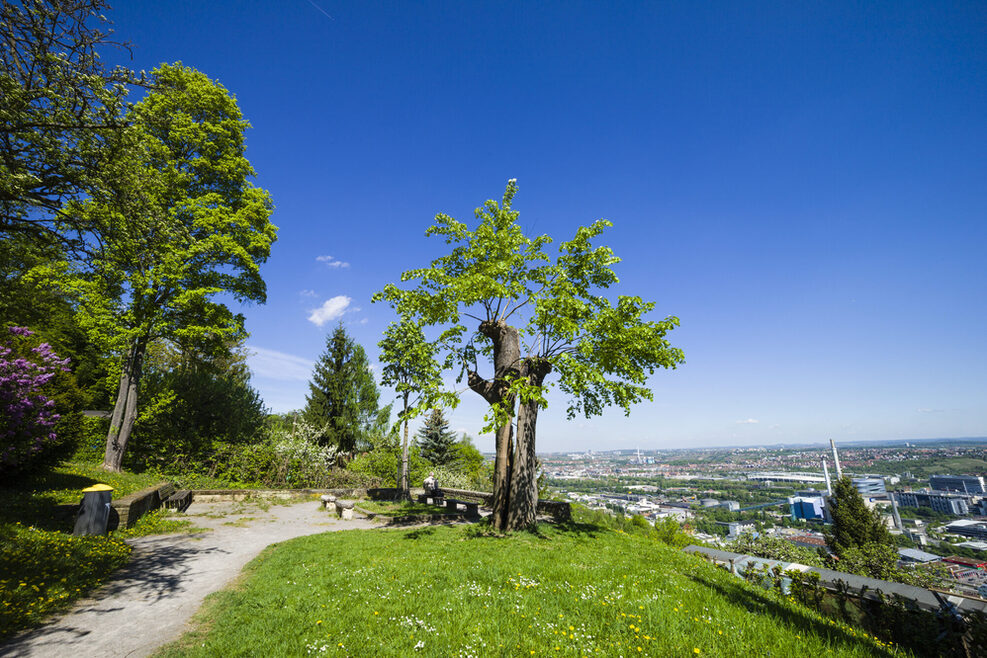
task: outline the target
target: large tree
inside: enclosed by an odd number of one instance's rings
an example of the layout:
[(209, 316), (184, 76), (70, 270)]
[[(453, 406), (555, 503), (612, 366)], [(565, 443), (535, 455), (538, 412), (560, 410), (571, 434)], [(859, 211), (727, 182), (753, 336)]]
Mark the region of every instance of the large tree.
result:
[[(70, 203), (65, 212), (94, 227), (100, 239), (99, 249), (81, 265), (72, 283), (79, 302), (79, 319), (95, 339), (121, 356), (118, 392), (107, 437), (104, 468), (118, 471), (137, 415), (137, 403), (145, 355), (152, 342), (166, 340), (213, 354), (222, 353), (245, 336), (243, 319), (215, 297), (222, 293), (238, 302), (265, 301), (266, 287), (258, 269), (268, 257), (278, 229), (268, 221), (273, 207), (267, 192), (250, 184), (255, 171), (245, 156), (244, 132), (248, 126), (230, 92), (201, 73), (180, 65), (163, 65), (152, 73), (153, 90), (127, 113), (128, 128), (116, 134), (119, 156), (109, 163), (103, 182), (84, 203)], [(53, 264), (51, 277), (63, 278), (72, 268)]]
[(63, 213), (66, 200), (82, 198), (102, 183), (107, 161), (116, 156), (108, 141), (126, 122), (120, 112), (128, 83), (136, 81), (130, 71), (124, 68), (106, 69), (97, 53), (100, 46), (112, 45), (104, 13), (108, 6), (104, 0), (13, 0), (0, 5), (0, 205), (0, 234), (6, 237), (17, 234), (73, 247), (82, 246), (92, 235), (82, 216)]
[(437, 345), (426, 340), (421, 324), (405, 317), (389, 325), (378, 345), (381, 349), (382, 385), (393, 387), (403, 405), (398, 415), (398, 421), (404, 425), (403, 430), (400, 487), (403, 497), (410, 498), (409, 467), (409, 421), (440, 398), (454, 403), (448, 394), (441, 392), (441, 366), (436, 360)]
[(351, 338), (340, 323), (328, 337), (326, 349), (317, 361), (309, 386), (310, 390), (304, 414), (307, 421), (324, 428), (321, 440), (324, 444), (335, 446), (339, 453), (352, 453), (367, 443), (367, 433), (377, 417), (379, 393), (364, 349)]
[[(645, 319), (655, 305), (638, 297), (618, 296), (614, 302), (603, 293), (618, 281), (611, 267), (620, 261), (608, 247), (591, 244), (611, 224), (604, 219), (578, 229), (572, 239), (561, 244), (553, 260), (546, 251), (549, 236), (527, 237), (517, 223), (518, 213), (511, 207), (518, 185), (511, 179), (500, 203), (492, 199), (476, 210), (476, 229), (441, 213), (425, 234), (442, 236), (450, 247), (449, 253), (433, 261), (429, 267), (404, 272), (402, 281), (418, 281), (416, 286), (406, 290), (390, 283), (374, 299), (387, 299), (400, 313), (443, 328), (440, 341), (454, 350), (470, 388), (489, 403), (488, 428), (496, 432), (493, 525), (503, 531), (533, 525), (537, 504), (535, 440), (538, 411), (547, 405), (547, 378), (554, 373), (559, 376), (558, 387), (569, 396), (568, 416), (600, 414), (606, 406), (617, 404), (628, 413), (633, 404), (652, 397), (647, 378), (657, 367), (672, 368), (684, 361), (682, 351), (671, 346), (664, 336), (679, 323), (674, 316), (655, 321)], [(481, 374), (480, 357), (492, 366), (489, 375)]]

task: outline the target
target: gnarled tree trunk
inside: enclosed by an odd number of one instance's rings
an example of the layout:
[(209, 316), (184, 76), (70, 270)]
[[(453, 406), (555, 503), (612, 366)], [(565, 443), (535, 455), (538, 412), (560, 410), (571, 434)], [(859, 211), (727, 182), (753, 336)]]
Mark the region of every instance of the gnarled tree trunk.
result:
[(491, 405), (500, 405), (506, 414), (506, 421), (497, 426), (492, 521), (493, 528), (502, 531), (509, 529), (508, 512), (510, 505), (513, 451), (512, 440), (513, 435), (514, 397), (508, 394), (511, 381), (517, 377), (520, 360), (520, 346), (518, 330), (501, 321), (497, 322), (482, 322), (478, 330), (491, 340), (493, 346), (494, 376), (493, 380), (484, 379), (474, 372), (468, 372), (468, 381), (470, 388), (482, 396)]
[(130, 349), (124, 363), (117, 398), (111, 418), (102, 468), (112, 471), (120, 471), (124, 453), (136, 419), (138, 391), (146, 348), (146, 342), (138, 339)]

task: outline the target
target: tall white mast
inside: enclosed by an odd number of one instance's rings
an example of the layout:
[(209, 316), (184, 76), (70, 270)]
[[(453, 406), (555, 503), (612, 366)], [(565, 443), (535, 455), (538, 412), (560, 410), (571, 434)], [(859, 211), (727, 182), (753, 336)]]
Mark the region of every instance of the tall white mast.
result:
[(833, 439), (830, 439), (832, 454), (836, 471), (836, 475), (837, 479), (842, 478), (842, 472), (835, 443)]
[(832, 489), (830, 477), (828, 469), (828, 465), (826, 460), (824, 457), (822, 460), (822, 464), (824, 472), (825, 481), (827, 489), (827, 495), (832, 495)]

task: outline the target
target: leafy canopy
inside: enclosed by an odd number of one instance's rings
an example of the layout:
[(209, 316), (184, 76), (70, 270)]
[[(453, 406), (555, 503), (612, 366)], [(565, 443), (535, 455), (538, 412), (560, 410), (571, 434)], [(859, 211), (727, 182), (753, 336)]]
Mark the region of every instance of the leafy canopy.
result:
[[(402, 316), (412, 317), (424, 324), (444, 327), (438, 341), (448, 348), (465, 371), (478, 369), (478, 355), (490, 356), (491, 344), (478, 327), (467, 329), (467, 319), (482, 325), (510, 325), (518, 328), (522, 343), (522, 361), (546, 363), (560, 375), (560, 387), (570, 398), (567, 416), (600, 414), (607, 405), (619, 405), (628, 413), (633, 404), (653, 397), (646, 380), (658, 367), (675, 367), (684, 361), (682, 351), (671, 346), (664, 335), (680, 323), (673, 315), (657, 322), (645, 319), (655, 306), (639, 297), (619, 296), (614, 303), (603, 293), (619, 281), (612, 267), (620, 261), (609, 247), (592, 244), (612, 223), (602, 219), (579, 229), (571, 240), (561, 243), (553, 260), (545, 250), (552, 241), (549, 236), (527, 237), (517, 222), (518, 212), (511, 207), (518, 185), (511, 179), (500, 203), (491, 199), (474, 212), (478, 223), (475, 229), (445, 214), (438, 214), (425, 235), (441, 236), (452, 250), (433, 261), (429, 267), (410, 270), (401, 275), (401, 282), (416, 282), (415, 287), (406, 290), (389, 283), (374, 299), (390, 301)], [(520, 376), (510, 381), (510, 393), (522, 402), (534, 400), (545, 407), (545, 387)], [(510, 415), (502, 402), (493, 404), (487, 430)]]
[(101, 245), (94, 257), (77, 265), (79, 275), (72, 280), (81, 303), (80, 322), (112, 348), (121, 349), (137, 340), (150, 342), (165, 337), (182, 347), (194, 346), (205, 352), (221, 353), (244, 337), (243, 318), (214, 297), (222, 292), (238, 301), (265, 301), (267, 291), (259, 270), (276, 238), (277, 228), (268, 221), (273, 207), (267, 192), (250, 184), (254, 170), (245, 156), (244, 130), (249, 127), (230, 92), (198, 71), (178, 64), (161, 66), (152, 73), (154, 89), (128, 113), (129, 127), (117, 135), (127, 156), (114, 160), (106, 182), (84, 203), (71, 203), (67, 212), (86, 218), (86, 224), (96, 227)]

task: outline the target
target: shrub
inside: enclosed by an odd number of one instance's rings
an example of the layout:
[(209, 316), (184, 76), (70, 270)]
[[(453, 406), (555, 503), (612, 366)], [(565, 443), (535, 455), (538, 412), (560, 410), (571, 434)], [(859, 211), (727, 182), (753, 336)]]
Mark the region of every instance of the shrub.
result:
[(222, 372), (208, 366), (195, 367), (181, 367), (147, 376), (143, 384), (144, 401), (134, 429), (134, 437), (125, 459), (129, 467), (169, 470), (202, 470), (202, 464), (209, 461), (219, 444), (255, 444), (261, 438), (264, 425), (263, 405), (258, 393), (250, 386), (246, 377), (235, 371)]
[[(347, 470), (354, 473), (374, 478), (380, 482), (382, 486), (393, 487), (399, 486), (401, 462), (401, 447), (381, 441), (379, 445), (372, 450), (358, 455), (347, 464)], [(409, 481), (411, 487), (420, 486), (427, 474), (435, 468), (421, 456), (420, 451), (416, 444), (409, 448)], [(447, 483), (440, 479), (440, 484), (444, 486), (454, 486)]]
[(82, 400), (68, 367), (68, 359), (60, 359), (49, 344), (32, 337), (35, 333), (23, 327), (7, 326), (5, 341), (0, 342), (0, 473), (9, 474), (22, 471), (62, 457), (71, 449), (80, 432), (80, 415), (77, 410)]
[(276, 424), (260, 442), (249, 445), (221, 443), (215, 444), (209, 467), (209, 475), (233, 482), (259, 484), (273, 488), (345, 488), (379, 486), (379, 479), (336, 467), (337, 453), (333, 446), (322, 446), (317, 442), (325, 430), (300, 419), (290, 424)]

